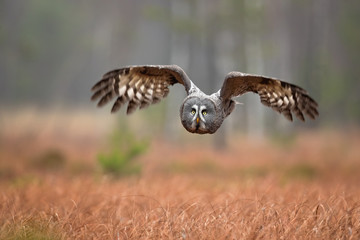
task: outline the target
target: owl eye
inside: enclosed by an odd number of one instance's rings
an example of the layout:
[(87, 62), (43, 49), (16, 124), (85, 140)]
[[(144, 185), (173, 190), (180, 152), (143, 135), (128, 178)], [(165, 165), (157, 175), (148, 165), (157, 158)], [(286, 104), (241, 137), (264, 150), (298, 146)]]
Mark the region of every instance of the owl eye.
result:
[(202, 113), (202, 115), (205, 115), (203, 116), (207, 115), (207, 111), (205, 110), (203, 110)]
[(196, 112), (197, 111), (193, 108), (191, 112), (192, 115), (195, 115)]

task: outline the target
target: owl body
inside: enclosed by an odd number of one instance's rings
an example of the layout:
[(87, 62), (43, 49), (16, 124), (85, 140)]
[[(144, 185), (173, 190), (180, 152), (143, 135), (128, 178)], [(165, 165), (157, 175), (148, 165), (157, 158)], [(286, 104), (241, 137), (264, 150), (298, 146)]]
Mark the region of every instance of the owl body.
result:
[(261, 102), (265, 105), (284, 115), (288, 120), (293, 121), (292, 112), (298, 119), (305, 121), (303, 113), (313, 119), (318, 116), (317, 103), (307, 93), (304, 89), (292, 84), (272, 78), (238, 72), (230, 72), (225, 78), (222, 88), (218, 91), (210, 95), (205, 94), (193, 83), (182, 69), (175, 65), (145, 65), (143, 66), (129, 66), (106, 73), (100, 81), (94, 85), (92, 89), (94, 92), (91, 99), (95, 100), (101, 97), (98, 106), (102, 106), (115, 97), (117, 97), (111, 111), (113, 113), (119, 110), (124, 104), (128, 102), (127, 111), (127, 115), (133, 112), (138, 108), (142, 109), (160, 101), (168, 95), (170, 86), (178, 83), (183, 85), (187, 94), (183, 102), (180, 107), (180, 117), (183, 127), (189, 132), (199, 134), (215, 133), (222, 124), (225, 118), (231, 114), (235, 107), (235, 103), (234, 98), (248, 92), (259, 94)]

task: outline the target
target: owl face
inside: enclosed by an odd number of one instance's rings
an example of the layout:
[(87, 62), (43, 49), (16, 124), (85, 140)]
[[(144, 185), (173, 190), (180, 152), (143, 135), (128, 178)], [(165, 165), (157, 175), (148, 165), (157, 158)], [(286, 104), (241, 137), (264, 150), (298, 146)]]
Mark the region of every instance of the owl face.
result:
[(203, 134), (208, 133), (214, 133), (219, 127), (215, 120), (218, 119), (215, 104), (210, 100), (205, 98), (193, 97), (185, 99), (180, 112), (182, 123), (185, 129), (190, 132), (193, 133)]

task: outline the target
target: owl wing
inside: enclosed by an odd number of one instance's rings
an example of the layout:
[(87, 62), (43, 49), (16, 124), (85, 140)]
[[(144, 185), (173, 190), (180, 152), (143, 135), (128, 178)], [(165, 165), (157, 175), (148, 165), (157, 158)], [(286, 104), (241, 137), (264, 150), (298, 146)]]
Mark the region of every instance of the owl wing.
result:
[(100, 81), (95, 84), (92, 88), (93, 94), (91, 98), (92, 100), (96, 100), (100, 98), (98, 105), (99, 107), (104, 105), (114, 98), (117, 97), (111, 111), (113, 113), (119, 110), (125, 103), (129, 102), (127, 109), (127, 114), (134, 112), (138, 107), (141, 109), (158, 102), (163, 98), (165, 98), (169, 92), (168, 86), (178, 83), (182, 84), (188, 94), (195, 86), (181, 68), (175, 65), (146, 65), (142, 66), (129, 66), (111, 71), (105, 74)]
[(284, 115), (288, 120), (292, 121), (292, 113), (294, 113), (299, 120), (305, 121), (303, 113), (313, 119), (315, 119), (319, 114), (317, 109), (318, 105), (315, 100), (312, 99), (305, 90), (297, 86), (280, 80), (262, 76), (247, 74), (239, 72), (230, 72), (225, 79), (222, 87), (220, 90), (220, 98), (224, 101), (243, 94), (247, 92), (253, 92), (259, 94), (261, 102), (265, 105)]

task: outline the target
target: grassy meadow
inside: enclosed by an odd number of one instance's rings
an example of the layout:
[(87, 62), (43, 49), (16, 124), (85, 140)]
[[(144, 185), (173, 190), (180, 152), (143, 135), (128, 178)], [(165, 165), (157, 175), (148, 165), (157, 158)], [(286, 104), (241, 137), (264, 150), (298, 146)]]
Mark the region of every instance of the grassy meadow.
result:
[(360, 132), (356, 129), (341, 131), (304, 131), (288, 139), (254, 139), (241, 135), (231, 136), (231, 143), (227, 149), (215, 150), (209, 142), (181, 141), (173, 142), (157, 137), (140, 140), (126, 130), (121, 135), (111, 134), (104, 121), (80, 115), (71, 119), (56, 115), (40, 116), (23, 113), (12, 118), (4, 116), (0, 142), (0, 239), (360, 239)]

